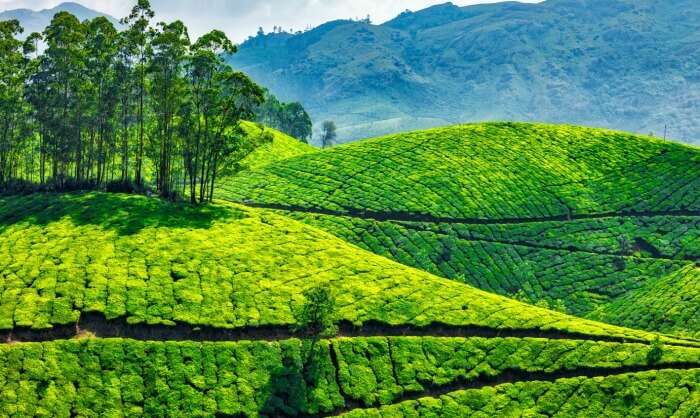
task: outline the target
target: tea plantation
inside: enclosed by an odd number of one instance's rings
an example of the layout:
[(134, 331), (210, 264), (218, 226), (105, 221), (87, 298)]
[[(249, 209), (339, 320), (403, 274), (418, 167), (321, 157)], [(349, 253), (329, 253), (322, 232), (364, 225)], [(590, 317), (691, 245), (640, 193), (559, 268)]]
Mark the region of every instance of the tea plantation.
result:
[[(631, 411), (647, 410), (693, 416), (693, 399), (697, 399), (700, 369), (688, 369), (700, 366), (700, 350), (668, 346), (653, 366), (648, 365), (648, 348), (643, 345), (537, 339), (467, 338), (359, 337), (325, 340), (318, 343), (312, 373), (304, 368), (305, 344), (298, 340), (271, 342), (150, 342), (115, 339), (91, 339), (5, 345), (0, 347), (0, 412), (6, 416), (212, 416), (216, 415), (251, 416), (330, 416), (347, 410), (358, 409), (352, 416), (366, 416), (359, 408), (380, 407), (421, 395), (427, 391), (453, 391), (460, 387), (485, 387), (459, 399), (472, 410), (487, 413), (495, 408), (533, 407), (532, 402), (542, 397), (548, 400), (537, 404), (539, 409), (568, 416), (578, 408), (596, 405), (622, 394)], [(455, 405), (444, 404), (443, 416), (448, 416)], [(517, 378), (526, 379), (524, 383), (497, 385)], [(398, 405), (400, 409), (417, 406), (410, 402)], [(577, 391), (579, 400), (568, 399)], [(650, 374), (643, 371), (656, 368), (661, 369)], [(558, 378), (581, 375), (575, 379)], [(649, 399), (653, 393), (660, 398)]]
[[(240, 173), (226, 179), (213, 204), (194, 206), (144, 196), (88, 192), (0, 197), (0, 416), (115, 417), (508, 417), (515, 416), (696, 417), (700, 415), (699, 228), (697, 175), (700, 162), (697, 149), (608, 131), (521, 124), (470, 125), (394, 136), (318, 152), (274, 132), (268, 151), (249, 156)], [(331, 320), (338, 328), (327, 336), (304, 333), (299, 315), (311, 304), (310, 289), (328, 289), (332, 297)], [(269, 130), (246, 123), (249, 134), (262, 135)]]
[(169, 204), (153, 198), (112, 194), (88, 193), (84, 194), (38, 194), (0, 199), (0, 273), (3, 277), (0, 301), (0, 330), (12, 330), (17, 327), (39, 330), (76, 323), (84, 312), (101, 313), (107, 320), (123, 318), (130, 324), (206, 326), (231, 329), (246, 327), (287, 326), (294, 324), (293, 311), (304, 302), (303, 291), (317, 285), (330, 284), (337, 295), (337, 320), (360, 326), (366, 322), (422, 327), (437, 323), (458, 327), (481, 327), (508, 330), (533, 329), (650, 341), (653, 334), (584, 320), (518, 302), (390, 261), (362, 250), (324, 232), (277, 214), (226, 203), (212, 204), (197, 209), (185, 204)]
[(405, 264), (495, 293), (581, 316), (621, 325), (688, 336), (700, 336), (700, 324), (694, 319), (700, 311), (696, 280), (700, 258), (700, 149), (692, 147), (613, 131), (577, 127), (513, 123), (488, 123), (457, 126), (396, 135), (365, 141), (275, 163), (233, 177), (222, 186), (218, 196), (254, 206), (280, 209), (281, 213), (327, 231), (358, 246)]
[(394, 135), (338, 147), (328, 152), (314, 153), (274, 163), (233, 178), (221, 184), (219, 197), (260, 203), (346, 213), (374, 213), (389, 218), (434, 218), (454, 220), (483, 220), (487, 221), (552, 218), (562, 219), (618, 213), (697, 214), (700, 210), (700, 151), (694, 147), (614, 131), (559, 125), (544, 125), (517, 123), (489, 123), (464, 125)]
[(698, 282), (700, 254), (700, 217), (605, 218), (564, 222), (547, 222), (485, 225), (387, 221), (296, 212), (284, 212), (290, 216), (330, 232), (365, 249), (409, 265), (492, 292), (551, 307), (577, 315), (636, 328), (700, 336)]
[(697, 370), (692, 373), (681, 373), (674, 371), (663, 371), (651, 373), (628, 374), (592, 379), (579, 378), (565, 379), (554, 382), (522, 382), (483, 389), (475, 389), (452, 392), (437, 398), (424, 398), (378, 409), (356, 410), (343, 416), (347, 418), (422, 417), (448, 416), (452, 417), (465, 416), (485, 417), (494, 416), (560, 416), (583, 417), (601, 416), (608, 417), (636, 417), (655, 416), (696, 417), (700, 412), (700, 391), (698, 384), (700, 374)]

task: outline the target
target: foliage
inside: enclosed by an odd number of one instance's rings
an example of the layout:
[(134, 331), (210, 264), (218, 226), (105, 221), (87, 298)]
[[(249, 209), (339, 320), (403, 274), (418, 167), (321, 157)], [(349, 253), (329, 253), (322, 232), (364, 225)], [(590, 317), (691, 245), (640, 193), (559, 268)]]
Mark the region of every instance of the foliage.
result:
[(657, 364), (663, 356), (663, 345), (657, 337), (652, 343), (646, 357), (648, 364)]
[[(390, 136), (339, 147), (331, 151), (304, 155), (245, 172), (221, 182), (219, 196), (225, 199), (289, 207), (285, 214), (322, 229), (363, 248), (411, 266), (506, 296), (520, 294), (529, 302), (612, 323), (694, 336), (700, 330), (691, 317), (698, 308), (698, 298), (680, 299), (674, 295), (693, 295), (692, 274), (700, 253), (697, 215), (700, 202), (698, 175), (700, 156), (696, 148), (610, 131), (575, 127), (509, 123), (491, 123), (458, 126)], [(638, 306), (645, 292), (657, 299), (640, 304), (650, 308), (649, 312)], [(662, 288), (670, 294), (663, 298)]]
[[(40, 184), (41, 189), (71, 190), (76, 188), (99, 189), (112, 188), (144, 190), (150, 182), (163, 197), (175, 198), (188, 192), (192, 203), (211, 201), (216, 177), (248, 155), (258, 144), (247, 139), (239, 127), (239, 121), (252, 119), (255, 111), (264, 100), (262, 89), (242, 73), (234, 71), (221, 57), (237, 50), (223, 32), (214, 29), (192, 43), (185, 25), (179, 21), (152, 25), (153, 13), (149, 0), (139, 0), (122, 23), (126, 28), (120, 32), (108, 18), (99, 16), (82, 22), (68, 12), (58, 12), (43, 33), (30, 35), (24, 45), (15, 37), (23, 31), (16, 21), (4, 22), (0, 30), (3, 66), (0, 116), (4, 127), (0, 141), (0, 191), (24, 189), (24, 182)], [(37, 55), (37, 44), (41, 38), (46, 44), (45, 52)]]
[(238, 163), (240, 170), (258, 168), (273, 162), (293, 157), (306, 153), (313, 152), (315, 148), (273, 129), (250, 122), (242, 121), (240, 125), (248, 137), (256, 138), (262, 135), (268, 134), (272, 136), (272, 141), (265, 141), (260, 145), (251, 153)]
[(301, 308), (295, 314), (295, 329), (303, 335), (310, 337), (315, 340), (334, 336), (339, 331), (335, 321), (336, 302), (331, 289), (328, 285), (310, 288), (304, 291), (303, 294), (305, 301)]
[(13, 177), (23, 168), (22, 164), (27, 162), (27, 157), (17, 151), (24, 146), (26, 123), (22, 115), (27, 109), (23, 99), (23, 82), (27, 75), (32, 70), (31, 64), (24, 56), (24, 51), (31, 53), (32, 41), (26, 43), (26, 49), (15, 37), (23, 31), (17, 20), (0, 21), (0, 61), (2, 65), (0, 69), (0, 122), (2, 126), (0, 133), (0, 188), (8, 184)]
[[(402, 395), (421, 393), (429, 388), (441, 388), (459, 382), (473, 382), (508, 374), (514, 371), (555, 373), (582, 367), (597, 367), (614, 373), (623, 366), (645, 365), (644, 346), (631, 344), (535, 339), (487, 338), (374, 337), (323, 340), (318, 343), (318, 377), (311, 381), (303, 374), (303, 342), (299, 340), (267, 342), (152, 342), (117, 339), (91, 339), (0, 345), (0, 415), (90, 415), (169, 416), (176, 415), (199, 416), (227, 415), (264, 416), (292, 416), (321, 413), (329, 414), (347, 405), (377, 406), (394, 404)], [(676, 412), (680, 402), (697, 392), (697, 372), (663, 371), (654, 374), (659, 380), (654, 387), (658, 391), (676, 390), (676, 397), (666, 404), (669, 412)], [(650, 373), (639, 373), (604, 379), (575, 379), (593, 392), (610, 390), (611, 385), (603, 383), (609, 379), (624, 379), (611, 388), (631, 388), (641, 395), (652, 388), (640, 387), (633, 382), (649, 379)], [(660, 368), (677, 362), (700, 363), (698, 349), (668, 347), (659, 363)], [(538, 405), (550, 412), (566, 413), (568, 406), (556, 404), (553, 392)], [(552, 392), (573, 390), (569, 380), (546, 383)], [(582, 389), (578, 404), (591, 402), (596, 396), (586, 396)], [(536, 382), (522, 382), (514, 385), (532, 385)], [(484, 391), (502, 391), (502, 386)], [(678, 378), (666, 381), (670, 373)], [(640, 407), (636, 401), (627, 408)]]
[(559, 380), (552, 382), (531, 381), (453, 392), (437, 398), (422, 398), (376, 409), (356, 410), (341, 416), (349, 418), (380, 417), (401, 418), (431, 416), (485, 417), (490, 416), (559, 416), (565, 417), (612, 416), (643, 417), (650, 416), (669, 417), (673, 416), (690, 417), (697, 415), (700, 396), (700, 371), (663, 370), (662, 371), (620, 375), (594, 379), (583, 377)]
[(322, 148), (326, 148), (331, 147), (334, 143), (337, 137), (336, 124), (332, 121), (324, 121), (322, 125), (322, 129), (320, 139), (321, 144)]
[(615, 324), (676, 334), (686, 334), (696, 337), (700, 336), (700, 318), (697, 313), (700, 296), (700, 268), (691, 264), (679, 270), (670, 273), (656, 280), (651, 280), (645, 283), (638, 289), (625, 295), (591, 314), (590, 318), (609, 322), (609, 318), (615, 318)]
[(0, 199), (0, 325), (0, 330), (18, 327), (49, 328), (55, 324), (73, 324), (82, 312), (101, 312), (108, 318), (124, 318), (131, 323), (207, 325), (224, 329), (266, 325), (287, 327), (295, 324), (293, 311), (303, 305), (302, 293), (309, 288), (328, 285), (336, 296), (336, 320), (360, 324), (371, 321), (392, 325), (426, 326), (435, 323), (508, 329), (535, 329), (651, 340), (654, 335), (575, 318), (520, 303), (404, 266), (362, 250), (321, 231), (273, 213), (221, 203), (197, 209), (143, 197), (92, 193), (69, 195), (35, 195)]
[(612, 131), (577, 127), (514, 123), (488, 123), (456, 126), (389, 136), (343, 146), (328, 153), (314, 153), (279, 162), (222, 182), (219, 197), (234, 199), (342, 211), (368, 211), (420, 214), (456, 219), (533, 219), (595, 214), (620, 214), (631, 212), (698, 211), (700, 207), (700, 152), (697, 148)]
[(300, 102), (283, 103), (267, 90), (265, 90), (265, 100), (255, 111), (255, 120), (265, 125), (276, 129), (299, 140), (307, 144), (312, 134), (312, 122), (310, 117), (303, 107)]
[[(654, 217), (627, 219), (619, 217), (561, 222), (531, 222), (519, 224), (494, 224), (484, 225), (417, 222), (397, 222), (296, 212), (283, 212), (288, 216), (329, 232), (364, 249), (429, 272), (528, 303), (542, 303), (546, 307), (619, 325), (656, 331), (693, 335), (700, 333), (700, 326), (694, 318), (694, 313), (698, 308), (696, 269), (693, 259), (700, 257), (697, 237), (699, 220), (693, 217)], [(659, 253), (654, 255), (635, 248), (633, 254), (623, 258), (624, 266), (620, 269), (616, 264), (620, 250), (617, 237), (621, 234), (628, 234), (644, 240)]]

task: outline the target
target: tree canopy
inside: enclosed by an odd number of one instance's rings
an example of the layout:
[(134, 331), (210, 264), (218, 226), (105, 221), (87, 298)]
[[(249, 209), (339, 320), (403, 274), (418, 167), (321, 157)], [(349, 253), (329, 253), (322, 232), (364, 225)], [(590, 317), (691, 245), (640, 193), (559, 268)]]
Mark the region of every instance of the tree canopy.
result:
[[(249, 138), (240, 127), (240, 121), (258, 119), (262, 109), (268, 109), (265, 119), (303, 141), (311, 135), (311, 120), (299, 103), (282, 104), (242, 73), (234, 70), (223, 58), (238, 49), (221, 30), (214, 30), (195, 40), (191, 39), (187, 28), (182, 21), (154, 23), (155, 15), (148, 0), (138, 0), (128, 16), (121, 20), (124, 30), (120, 31), (104, 16), (82, 22), (68, 12), (58, 12), (43, 33), (32, 33), (23, 44), (17, 37), (24, 31), (17, 20), (0, 22), (0, 140), (0, 191), (90, 189), (130, 191), (152, 189), (167, 198), (188, 197), (194, 203), (212, 200), (216, 177), (237, 163), (269, 137)], [(46, 47), (38, 53), (40, 43)]]
[(281, 131), (307, 144), (312, 134), (312, 121), (309, 115), (299, 102), (284, 103), (279, 101), (273, 94), (265, 89), (265, 101), (260, 105), (256, 111), (256, 121)]

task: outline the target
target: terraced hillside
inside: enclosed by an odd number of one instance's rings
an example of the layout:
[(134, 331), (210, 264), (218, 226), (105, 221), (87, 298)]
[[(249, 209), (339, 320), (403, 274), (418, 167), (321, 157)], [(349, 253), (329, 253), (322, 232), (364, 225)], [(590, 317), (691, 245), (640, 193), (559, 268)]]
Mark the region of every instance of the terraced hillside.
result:
[[(222, 203), (196, 208), (137, 196), (86, 193), (0, 198), (0, 327), (5, 344), (0, 345), (0, 416), (333, 416), (346, 413), (357, 416), (473, 415), (506, 415), (535, 408), (543, 414), (579, 415), (597, 411), (660, 416), (696, 416), (700, 381), (700, 341), (634, 330), (577, 318), (514, 301), (374, 255), (315, 228), (267, 210)], [(303, 290), (322, 284), (329, 286), (337, 303), (332, 315), (339, 324), (339, 336), (314, 343), (295, 331), (296, 312), (307, 303)]]
[[(700, 256), (700, 149), (613, 131), (564, 126), (503, 123), (458, 126), (384, 137), (286, 160), (230, 178), (220, 189), (218, 196), (251, 205), (283, 210), (286, 214), (327, 231), (361, 247), (406, 264), (492, 292), (616, 324), (692, 336), (700, 335), (700, 324), (692, 320), (700, 310), (696, 281)], [(653, 309), (637, 302), (658, 299)]]

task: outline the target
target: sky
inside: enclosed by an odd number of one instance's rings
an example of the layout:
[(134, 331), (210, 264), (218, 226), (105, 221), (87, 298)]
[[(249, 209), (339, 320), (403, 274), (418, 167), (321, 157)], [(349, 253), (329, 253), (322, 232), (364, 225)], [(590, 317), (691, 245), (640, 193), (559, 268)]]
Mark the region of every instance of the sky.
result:
[[(381, 23), (394, 17), (406, 9), (416, 11), (431, 5), (443, 3), (448, 0), (151, 0), (157, 20), (182, 20), (189, 26), (191, 36), (197, 36), (214, 28), (223, 29), (235, 42), (241, 42), (251, 35), (261, 26), (269, 33), (275, 25), (287, 30), (304, 30), (331, 20), (349, 18), (364, 18), (369, 14), (373, 23)], [(126, 15), (134, 2), (127, 0), (72, 0), (85, 6), (111, 15), (118, 18)], [(62, 0), (0, 0), (0, 11), (9, 9), (24, 8), (39, 10), (53, 7), (63, 2)], [(496, 2), (498, 0), (452, 0), (458, 5)], [(524, 2), (535, 2), (535, 0), (520, 0)]]

